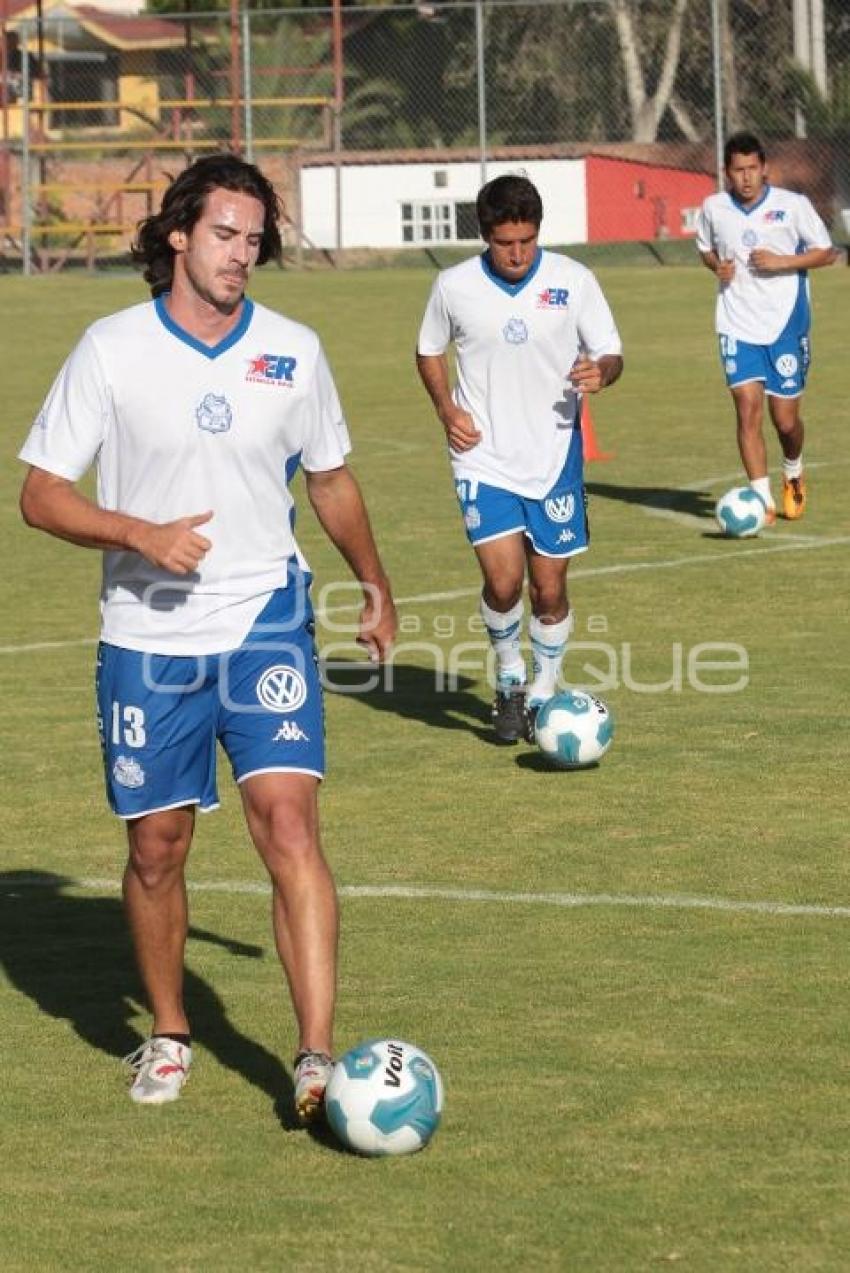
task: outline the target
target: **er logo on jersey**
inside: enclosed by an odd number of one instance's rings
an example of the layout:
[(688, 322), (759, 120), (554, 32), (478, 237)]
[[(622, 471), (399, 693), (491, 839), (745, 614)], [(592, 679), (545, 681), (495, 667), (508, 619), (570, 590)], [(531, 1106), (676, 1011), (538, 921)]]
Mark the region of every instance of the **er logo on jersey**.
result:
[(568, 304), (569, 289), (564, 288), (548, 288), (539, 293), (537, 299), (537, 304), (538, 308), (554, 308), (559, 309), (566, 308)]
[(249, 367), (246, 377), (247, 382), (274, 384), (279, 386), (292, 388), (294, 384), (294, 373), (298, 360), (293, 356), (270, 354), (262, 354), (250, 360)]

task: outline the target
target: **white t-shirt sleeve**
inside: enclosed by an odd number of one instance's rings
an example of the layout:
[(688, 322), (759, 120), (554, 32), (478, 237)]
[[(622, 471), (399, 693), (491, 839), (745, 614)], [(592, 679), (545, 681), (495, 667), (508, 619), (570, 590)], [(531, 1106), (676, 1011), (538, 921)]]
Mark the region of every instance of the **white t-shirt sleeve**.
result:
[(306, 407), (308, 414), (308, 425), (302, 453), (302, 464), (305, 471), (317, 472), (328, 471), (342, 466), (351, 448), (350, 438), (340, 402), (330, 369), (321, 346), (317, 354), (311, 391)]
[(417, 352), (422, 356), (440, 356), (445, 352), (452, 339), (452, 323), (446, 302), (440, 277), (434, 282), (421, 324), (417, 345)]
[(620, 355), (622, 351), (622, 343), (612, 313), (596, 277), (591, 272), (587, 272), (583, 279), (577, 323), (577, 329), (582, 348), (590, 358), (594, 360), (607, 355)]
[(105, 438), (112, 419), (111, 397), (92, 336), (87, 332), (67, 360), (56, 378), (19, 454), (20, 460), (71, 481), (79, 479), (92, 465)]
[(707, 253), (714, 250), (714, 245), (711, 219), (705, 202), (697, 215), (695, 241), (698, 253)]
[(800, 195), (797, 208), (796, 225), (802, 243), (805, 250), (816, 249), (829, 249), (832, 245), (831, 237), (824, 223), (816, 211), (810, 200), (805, 195)]

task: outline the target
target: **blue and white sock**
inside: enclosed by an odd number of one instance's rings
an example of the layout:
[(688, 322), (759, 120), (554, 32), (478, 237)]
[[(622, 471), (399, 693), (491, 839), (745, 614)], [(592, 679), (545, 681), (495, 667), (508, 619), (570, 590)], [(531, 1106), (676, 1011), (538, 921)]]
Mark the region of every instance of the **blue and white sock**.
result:
[(573, 615), (571, 611), (564, 620), (553, 624), (545, 624), (536, 616), (532, 616), (529, 627), (532, 649), (534, 677), (528, 692), (528, 706), (538, 706), (557, 693), (558, 680), (569, 637), (573, 627)]
[(524, 685), (527, 677), (525, 662), (521, 652), (521, 635), (523, 612), (523, 603), (521, 599), (509, 612), (503, 613), (493, 610), (481, 596), (480, 610), (497, 662), (497, 676), (499, 687), (513, 684)]

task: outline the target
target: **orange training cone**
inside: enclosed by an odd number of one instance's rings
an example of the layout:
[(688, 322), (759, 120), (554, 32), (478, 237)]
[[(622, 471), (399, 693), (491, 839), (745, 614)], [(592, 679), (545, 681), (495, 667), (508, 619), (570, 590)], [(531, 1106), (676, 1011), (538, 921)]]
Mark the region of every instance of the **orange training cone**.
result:
[(581, 406), (581, 418), (580, 425), (583, 449), (583, 457), (585, 461), (605, 461), (614, 458), (614, 453), (601, 451), (598, 446), (591, 415), (587, 401), (583, 398)]

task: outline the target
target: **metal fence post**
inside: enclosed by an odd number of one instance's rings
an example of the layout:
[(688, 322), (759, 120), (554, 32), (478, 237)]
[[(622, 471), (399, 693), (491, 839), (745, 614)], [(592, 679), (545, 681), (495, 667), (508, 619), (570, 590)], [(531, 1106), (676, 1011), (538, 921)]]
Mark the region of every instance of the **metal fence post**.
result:
[(32, 211), (30, 199), (30, 95), (31, 83), (29, 71), (29, 25), (23, 22), (21, 26), (22, 102), (22, 146), (21, 169), (22, 225), (22, 270), (24, 275), (30, 275), (32, 271), (31, 252), (31, 223)]
[(479, 142), (480, 183), (483, 187), (487, 179), (487, 153), (486, 88), (484, 46), (484, 20), (482, 0), (476, 0), (475, 12), (476, 54)]
[(711, 0), (712, 60), (712, 65), (715, 145), (717, 185), (719, 191), (724, 190), (724, 162), (723, 157), (724, 147), (723, 96), (722, 61), (719, 0)]
[(251, 17), (250, 12), (247, 8), (242, 10), (242, 41), (243, 75), (244, 123), (245, 141), (245, 156), (248, 162), (254, 163), (252, 58), (251, 35)]

